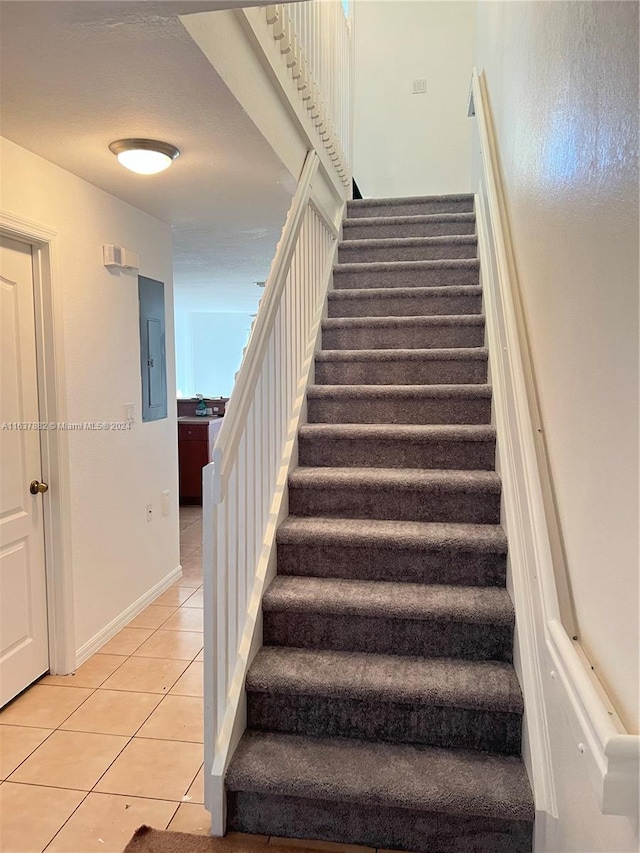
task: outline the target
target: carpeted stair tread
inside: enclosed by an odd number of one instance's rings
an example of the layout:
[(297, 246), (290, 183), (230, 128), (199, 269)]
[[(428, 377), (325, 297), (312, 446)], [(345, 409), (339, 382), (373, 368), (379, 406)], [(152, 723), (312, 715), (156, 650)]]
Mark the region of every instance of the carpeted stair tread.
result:
[(520, 759), (466, 751), (330, 738), (317, 739), (291, 735), (246, 731), (227, 771), (227, 788), (231, 791), (250, 791), (334, 802), (401, 808), (413, 811), (446, 814), (465, 814), (506, 820), (533, 821), (534, 807), (527, 775)]
[(422, 328), (432, 326), (463, 326), (484, 327), (484, 316), (471, 314), (472, 315), (462, 314), (464, 315), (408, 316), (329, 318), (322, 321), (323, 330), (335, 329), (382, 328), (386, 327), (400, 329), (415, 327)]
[(495, 441), (496, 434), (495, 427), (491, 425), (418, 425), (390, 424), (305, 424), (300, 427), (299, 434), (303, 439), (325, 438), (337, 441), (341, 439), (384, 440), (420, 442), (430, 441), (455, 442), (465, 441), (474, 442)]
[(482, 296), (482, 288), (477, 285), (450, 285), (452, 286), (379, 288), (366, 289), (362, 288), (346, 288), (330, 292), (328, 296), (329, 302), (374, 300), (382, 298), (399, 298), (414, 299), (424, 295), (436, 299), (440, 297), (465, 296), (478, 297)]
[(477, 239), (475, 234), (446, 236), (374, 238), (341, 241), (338, 250), (338, 262), (362, 263), (381, 261), (411, 261), (473, 258), (477, 258)]
[(357, 227), (374, 226), (380, 224), (394, 226), (398, 226), (416, 224), (424, 224), (444, 222), (471, 222), (475, 223), (475, 215), (472, 211), (463, 213), (419, 214), (400, 216), (390, 216), (358, 217), (354, 219), (346, 219), (343, 223), (344, 229), (348, 231), (353, 227)]
[(254, 692), (375, 699), (388, 702), (404, 702), (489, 710), (522, 714), (523, 702), (518, 681), (512, 666), (498, 661), (478, 661), (403, 657), (363, 653), (300, 649), (285, 647), (263, 647), (250, 667), (247, 677), (247, 690)]
[(434, 213), (465, 212), (473, 212), (474, 206), (474, 196), (470, 194), (450, 194), (438, 196), (420, 196), (377, 199), (364, 199), (347, 201), (347, 219), (366, 217), (405, 215), (416, 215)]
[(289, 476), (289, 486), (296, 488), (318, 488), (325, 489), (346, 486), (360, 489), (411, 490), (437, 493), (446, 490), (452, 490), (480, 495), (486, 493), (499, 494), (501, 489), (500, 479), (494, 471), (465, 471), (418, 469), (335, 467), (300, 467), (293, 470)]
[(437, 399), (450, 398), (464, 400), (490, 399), (492, 395), (491, 385), (461, 385), (408, 385), (404, 386), (394, 385), (313, 385), (308, 387), (307, 392), (308, 399), (313, 400), (330, 399), (395, 400), (399, 401), (410, 399)]
[[(507, 550), (507, 542), (503, 529), (498, 525), (472, 524), (366, 519), (305, 518), (289, 517), (282, 522), (277, 532), (277, 544), (304, 544), (311, 541), (321, 544), (343, 544), (351, 547), (375, 545), (400, 548), (431, 549), (440, 548), (464, 550), (486, 553), (505, 554)], [(402, 471), (409, 471), (415, 469), (398, 469)]]
[(486, 362), (488, 358), (488, 350), (483, 347), (461, 347), (457, 348), (421, 349), (412, 349), (332, 350), (321, 350), (316, 353), (315, 358), (316, 362), (376, 362), (399, 361), (463, 361), (469, 359)]
[(287, 576), (276, 576), (264, 595), (263, 608), (264, 612), (310, 613), (408, 620), (428, 620), (483, 625), (512, 626), (514, 620), (513, 607), (507, 589), (499, 587), (469, 587), (376, 581)]
[(339, 247), (346, 251), (358, 249), (365, 249), (377, 247), (382, 248), (402, 248), (410, 246), (428, 246), (455, 245), (464, 246), (477, 244), (477, 237), (473, 235), (451, 235), (447, 236), (421, 237), (374, 238), (370, 239), (342, 240)]
[(394, 272), (448, 269), (466, 269), (479, 270), (479, 260), (476, 258), (462, 259), (443, 259), (408, 261), (386, 261), (355, 263), (341, 263), (334, 265), (334, 274), (353, 272), (363, 273), (389, 271)]

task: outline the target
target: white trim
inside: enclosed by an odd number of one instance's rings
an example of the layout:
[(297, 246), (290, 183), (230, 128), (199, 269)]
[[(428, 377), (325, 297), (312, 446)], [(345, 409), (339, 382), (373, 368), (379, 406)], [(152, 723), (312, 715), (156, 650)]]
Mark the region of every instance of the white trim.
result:
[(505, 201), (502, 190), (495, 134), (488, 105), (485, 78), (474, 69), (472, 81), (473, 111), (478, 122), (482, 159), (481, 185), (477, 199), (478, 236), (486, 314), (490, 364), (504, 501), (504, 519), (510, 550), (510, 584), (517, 614), (516, 661), (525, 699), (527, 740), (524, 754), (530, 772), (537, 808), (553, 818), (557, 816), (547, 718), (546, 699), (552, 694), (562, 706), (574, 738), (576, 750), (584, 756), (585, 772), (592, 782), (603, 814), (626, 815), (638, 820), (640, 737), (627, 733), (604, 690), (594, 674), (578, 643), (572, 640), (573, 626), (567, 631), (569, 615), (560, 605), (564, 575), (557, 562), (562, 556), (552, 544), (561, 530), (544, 470), (548, 462), (539, 460), (544, 447), (536, 442), (535, 397), (526, 379), (533, 373), (518, 317), (519, 303)]
[[(72, 563), (71, 558), (70, 505), (67, 433), (63, 431), (43, 431), (41, 435), (42, 477), (52, 487), (43, 498), (49, 646), (49, 666), (51, 674), (69, 674), (76, 666)], [(58, 280), (58, 233), (46, 225), (0, 210), (0, 233), (31, 245), (33, 260), (40, 417), (43, 422), (66, 422), (62, 301)]]
[(160, 595), (175, 583), (182, 575), (182, 565), (172, 570), (160, 581), (127, 608), (78, 649), (76, 657), (76, 667), (78, 667), (95, 653), (133, 619), (137, 615), (156, 599)]

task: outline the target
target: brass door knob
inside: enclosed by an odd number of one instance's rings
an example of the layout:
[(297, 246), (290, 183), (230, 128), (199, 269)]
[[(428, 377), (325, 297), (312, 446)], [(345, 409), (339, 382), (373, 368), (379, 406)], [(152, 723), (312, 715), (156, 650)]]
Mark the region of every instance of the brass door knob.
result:
[(37, 480), (33, 480), (30, 485), (30, 491), (32, 495), (36, 495), (40, 493), (44, 493), (48, 491), (48, 484)]

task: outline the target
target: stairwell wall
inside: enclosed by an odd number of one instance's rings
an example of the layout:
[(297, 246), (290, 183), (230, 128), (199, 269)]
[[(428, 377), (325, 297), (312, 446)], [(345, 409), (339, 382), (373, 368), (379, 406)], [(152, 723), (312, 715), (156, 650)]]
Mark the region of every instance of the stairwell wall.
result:
[[(542, 431), (552, 479), (580, 643), (629, 731), (638, 733), (638, 183), (637, 162), (638, 8), (632, 3), (478, 3), (476, 65), (484, 69), (495, 130), (516, 266), (538, 397)], [(602, 815), (586, 778), (566, 712), (548, 696), (547, 708), (558, 810), (556, 826), (550, 825), (550, 837), (535, 849), (561, 851), (629, 851), (637, 849), (637, 825), (626, 818)], [(480, 163), (474, 163), (474, 183), (479, 179)]]
[[(355, 24), (354, 175), (363, 196), (372, 198), (471, 192), (471, 127), (465, 117), (473, 59), (475, 2), (412, 2), (408, 0), (359, 0), (354, 5)], [(413, 79), (426, 79), (426, 94), (412, 94)]]

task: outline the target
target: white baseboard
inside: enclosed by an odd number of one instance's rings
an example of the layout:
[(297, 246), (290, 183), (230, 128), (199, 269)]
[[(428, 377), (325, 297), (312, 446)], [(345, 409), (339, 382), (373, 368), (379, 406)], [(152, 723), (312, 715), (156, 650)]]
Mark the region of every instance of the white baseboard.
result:
[(76, 669), (86, 661), (133, 619), (137, 615), (156, 599), (160, 595), (176, 582), (182, 575), (182, 565), (174, 569), (97, 633), (76, 651)]

